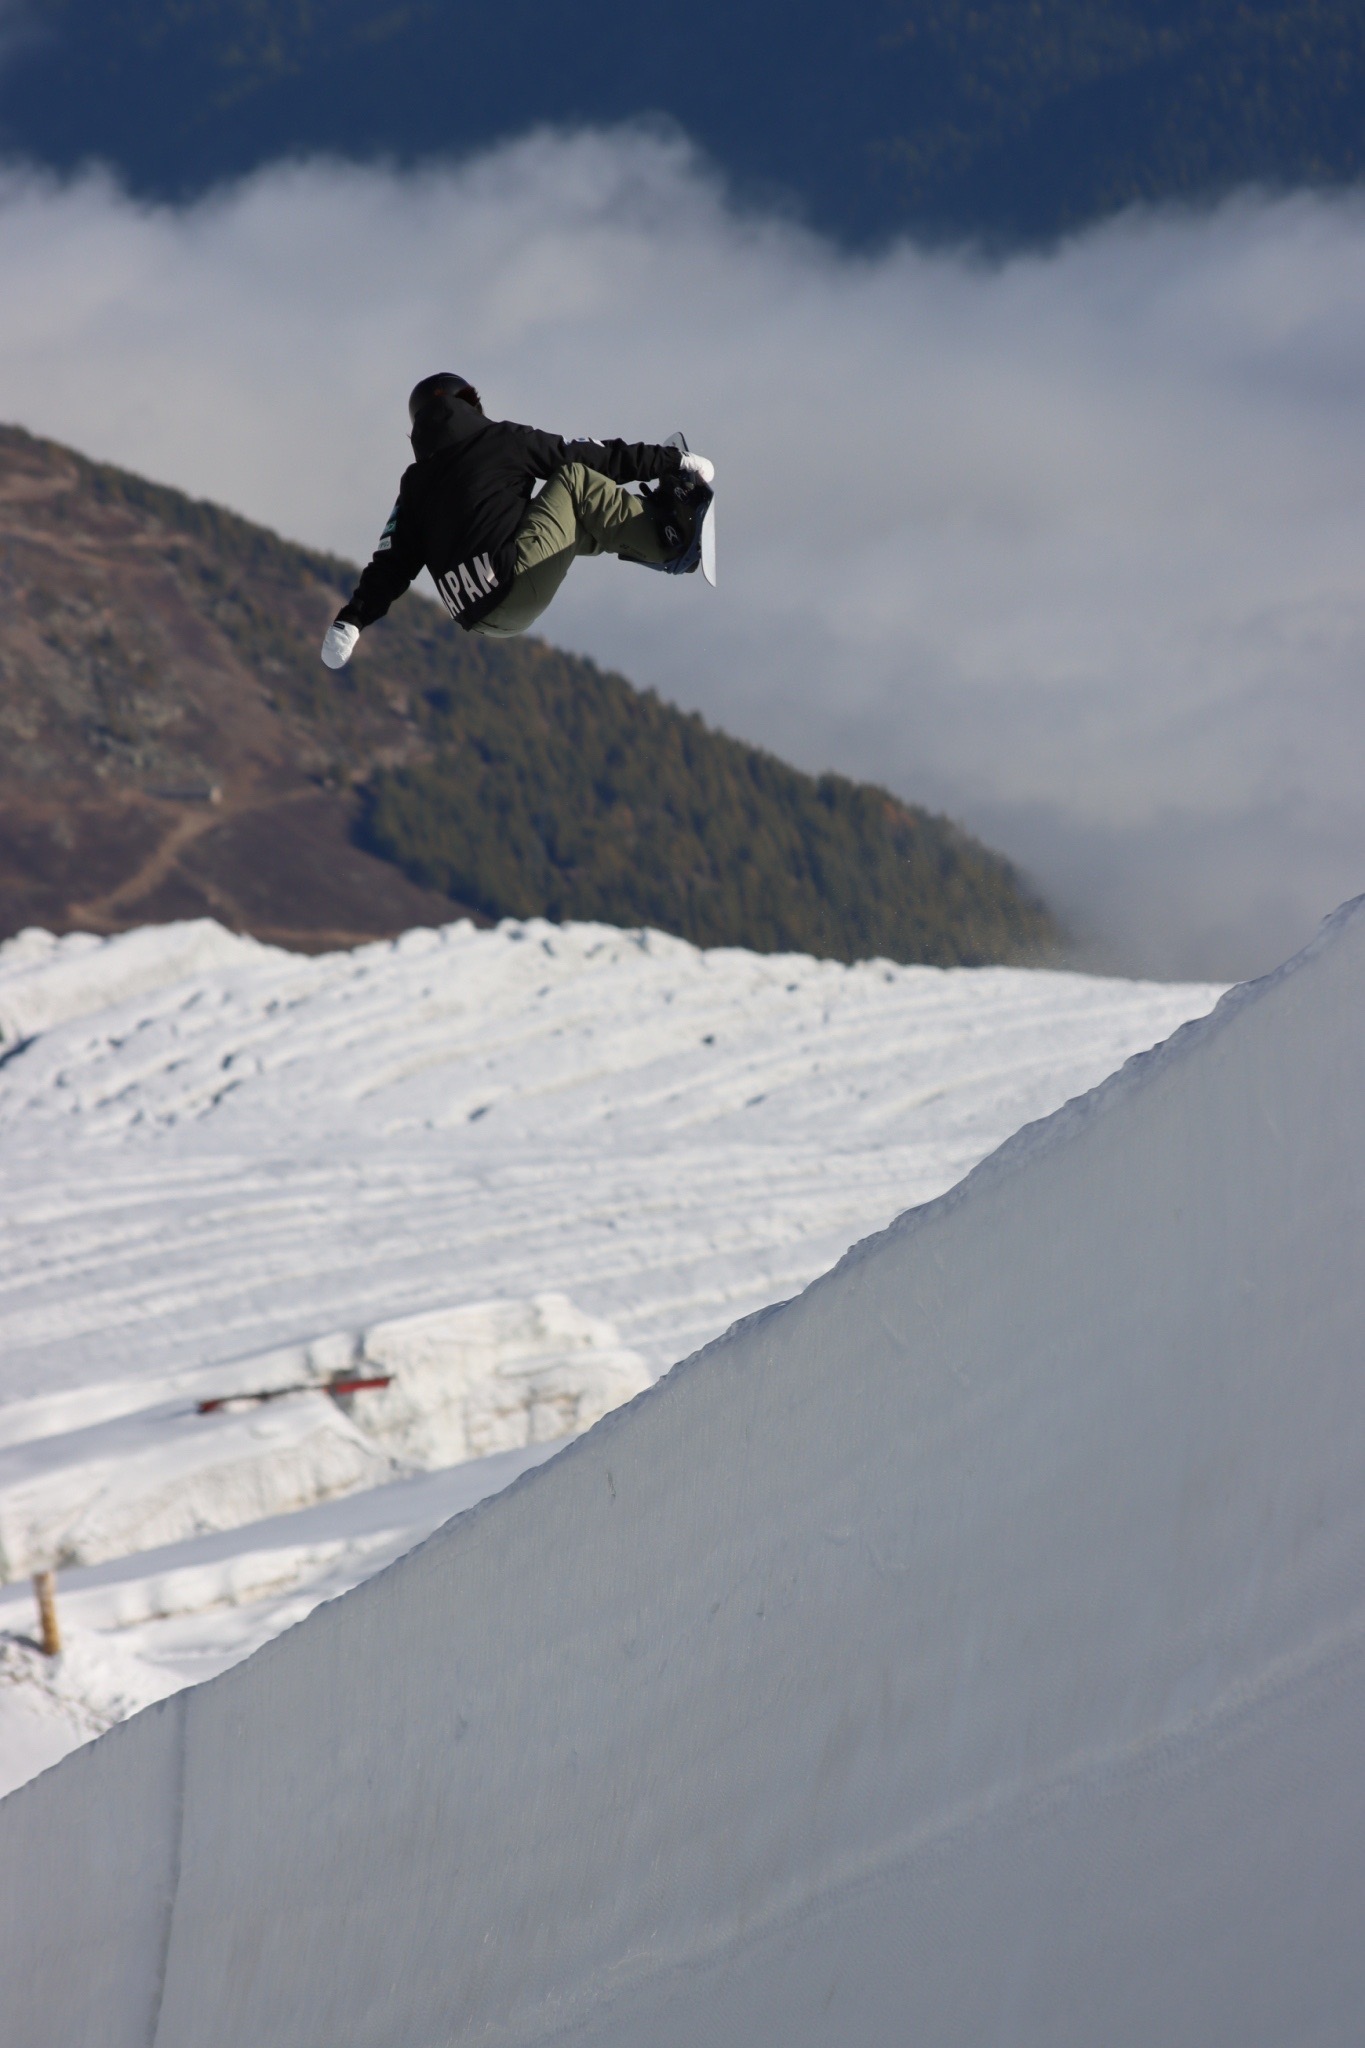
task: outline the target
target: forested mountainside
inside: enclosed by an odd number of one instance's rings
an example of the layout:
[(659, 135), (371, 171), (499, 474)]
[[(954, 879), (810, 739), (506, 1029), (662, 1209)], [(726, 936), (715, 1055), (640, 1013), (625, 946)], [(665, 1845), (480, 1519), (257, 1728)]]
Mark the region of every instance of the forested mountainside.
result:
[(321, 7), (262, 0), (22, 0), (8, 11), (0, 54), (0, 147), (63, 169), (103, 159), (140, 191), (178, 198), (281, 157), (308, 153), (403, 162), (464, 154), (542, 123), (616, 122), (663, 116), (698, 141), (744, 194), (793, 203), (815, 224), (859, 240), (903, 230), (1010, 240), (1050, 235), (1139, 200), (1206, 197), (1243, 183), (1331, 184), (1360, 178), (1365, 127), (1365, 11), (1356, 0), (842, 0), (748, 0), (743, 8), (712, 0), (662, 13), (617, 0), (582, 9), (516, 0), (476, 11), (427, 0), (333, 0)]
[(1054, 922), (1007, 862), (944, 819), (836, 775), (811, 777), (536, 639), (497, 644), (461, 636), (434, 602), (410, 593), (338, 676), (319, 664), (318, 641), (356, 570), (239, 518), (11, 427), (0, 434), (0, 936), (31, 924), (105, 931), (200, 914), (284, 944), (315, 948), (474, 915), (598, 919), (626, 926), (650, 923), (699, 943), (948, 964), (1041, 958), (1057, 948)]

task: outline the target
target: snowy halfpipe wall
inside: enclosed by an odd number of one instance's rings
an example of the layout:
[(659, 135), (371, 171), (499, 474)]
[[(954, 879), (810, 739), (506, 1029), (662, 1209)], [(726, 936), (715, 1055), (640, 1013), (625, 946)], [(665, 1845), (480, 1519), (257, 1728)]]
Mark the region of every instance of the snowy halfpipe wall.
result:
[(1359, 2043), (1365, 1997), (1365, 900), (1340, 912), (1306, 953), (997, 1153), (951, 1194), (862, 1245), (799, 1299), (739, 1327), (555, 1459), (223, 1677), (141, 1715), (0, 1804), (0, 1991), (7, 2048), (441, 2048), (454, 2044), (906, 2044), (1064, 2048)]

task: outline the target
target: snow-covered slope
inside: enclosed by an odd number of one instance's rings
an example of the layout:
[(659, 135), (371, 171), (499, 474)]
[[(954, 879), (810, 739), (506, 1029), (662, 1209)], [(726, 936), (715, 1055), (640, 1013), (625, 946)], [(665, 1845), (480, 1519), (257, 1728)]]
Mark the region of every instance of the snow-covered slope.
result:
[[(806, 1283), (868, 1229), (945, 1186), (1027, 1117), (1044, 1113), (1213, 1000), (1216, 992), (994, 970), (968, 974), (700, 952), (659, 935), (537, 925), (428, 933), (321, 959), (300, 959), (201, 923), (98, 939), (29, 933), (0, 948), (0, 1546), (0, 1792), (141, 1705), (224, 1668), (415, 1542), (744, 1312)], [(57, 1563), (65, 1655), (51, 1663), (34, 1649), (30, 1568)], [(290, 1385), (310, 1389), (261, 1408), (197, 1415), (200, 1399)], [(344, 1372), (397, 1373), (393, 1389), (332, 1400), (324, 1385)], [(401, 1477), (462, 1459), (461, 1477), (425, 1485)]]
[(0, 1885), (14, 1902), (0, 1960), (15, 2047), (237, 2048), (241, 2041), (407, 2048), (462, 2041), (894, 2043), (1084, 2045), (1354, 2043), (1365, 2006), (1365, 1393), (1358, 1338), (1365, 1321), (1365, 1095), (1358, 1048), (1365, 991), (1365, 904), (1354, 905), (1299, 959), (1006, 1146), (950, 1193), (865, 1242), (798, 1299), (740, 1325), (569, 1448), (247, 1662), (118, 1728), (0, 1806)]
[(465, 924), (310, 960), (205, 925), (174, 926), (106, 940), (25, 936), (0, 950), (0, 1135), (0, 1400), (178, 1371), (458, 1302), (558, 1291), (612, 1324), (655, 1373), (747, 1311), (806, 1283), (869, 1228), (948, 1185), (1027, 1117), (1043, 1114), (1214, 1000), (1216, 991), (1000, 969), (948, 971), (699, 950), (659, 934), (527, 923), (482, 933)]

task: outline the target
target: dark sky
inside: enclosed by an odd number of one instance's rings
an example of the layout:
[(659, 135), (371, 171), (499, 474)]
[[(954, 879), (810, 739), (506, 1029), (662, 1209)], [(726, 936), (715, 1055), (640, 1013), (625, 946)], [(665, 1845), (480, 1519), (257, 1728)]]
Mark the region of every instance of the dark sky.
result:
[(419, 4), (384, 8), (358, 0), (319, 5), (203, 4), (188, 10), (87, 0), (35, 0), (25, 11), (32, 30), (0, 90), (0, 115), (9, 147), (63, 168), (95, 154), (121, 166), (135, 189), (176, 197), (291, 152), (323, 150), (356, 158), (460, 155), (539, 123), (609, 123), (652, 117), (673, 121), (711, 151), (733, 179), (767, 202), (783, 192), (827, 225), (866, 231), (895, 209), (896, 171), (882, 162), (878, 139), (897, 130), (913, 66), (905, 45), (887, 40), (894, 13), (882, 0), (745, 0), (694, 0), (685, 8), (641, 7), (636, 0), (596, 0), (589, 6), (510, 0), (488, 7)]
[(1365, 9), (1353, 0), (907, 0), (690, 0), (686, 7), (641, 6), (640, 0), (502, 0), (477, 7), (440, 0), (193, 0), (0, 0), (7, 49), (0, 71), (0, 142), (9, 152), (65, 169), (95, 157), (115, 165), (135, 193), (180, 198), (289, 154), (323, 152), (360, 160), (459, 157), (540, 123), (596, 124), (655, 118), (674, 123), (707, 151), (742, 199), (784, 205), (846, 241), (874, 241), (897, 229), (1017, 241), (1080, 225), (1137, 199), (1216, 194), (1248, 180), (1295, 185), (1356, 179), (1365, 165)]

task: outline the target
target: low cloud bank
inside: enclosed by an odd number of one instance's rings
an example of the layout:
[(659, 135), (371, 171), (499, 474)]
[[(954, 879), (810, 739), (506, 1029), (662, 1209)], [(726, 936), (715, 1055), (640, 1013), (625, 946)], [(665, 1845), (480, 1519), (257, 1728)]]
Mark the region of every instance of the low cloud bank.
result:
[(18, 167), (0, 180), (0, 415), (266, 520), (284, 533), (364, 557), (385, 519), (404, 460), (407, 386), (430, 368), (455, 367), (479, 382), (491, 411), (568, 431), (659, 437), (678, 424), (720, 467), (720, 592), (606, 563), (582, 564), (547, 623), (555, 637), (809, 767), (835, 766), (948, 810), (1022, 861), (1073, 926), (1089, 960), (1131, 972), (1214, 977), (1259, 972), (1309, 935), (1322, 913), (1365, 885), (1365, 206), (1356, 197), (1237, 200), (1210, 214), (1133, 216), (1002, 265), (900, 245), (875, 258), (846, 256), (784, 221), (733, 211), (718, 185), (678, 141), (632, 131), (529, 138), (463, 165), (410, 175), (329, 163), (277, 167), (184, 210), (136, 205), (99, 173), (62, 185)]

